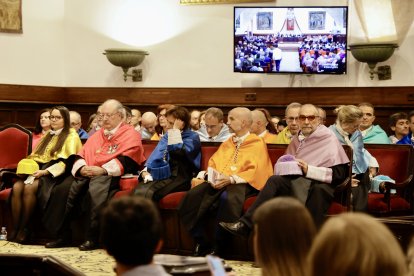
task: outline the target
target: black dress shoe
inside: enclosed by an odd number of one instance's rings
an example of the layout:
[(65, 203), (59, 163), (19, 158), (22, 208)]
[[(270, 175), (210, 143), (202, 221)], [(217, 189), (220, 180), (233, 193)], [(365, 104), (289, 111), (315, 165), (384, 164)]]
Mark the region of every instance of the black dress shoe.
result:
[(98, 248), (98, 246), (96, 242), (89, 240), (86, 241), (82, 244), (79, 246), (79, 250), (84, 251), (88, 251), (93, 250)]
[(56, 248), (69, 247), (71, 246), (71, 242), (69, 240), (61, 238), (58, 239), (47, 243), (45, 245), (46, 248)]
[(250, 234), (251, 229), (244, 223), (240, 221), (233, 223), (224, 222), (220, 222), (219, 225), (224, 229), (231, 233), (231, 234), (239, 236), (246, 237)]

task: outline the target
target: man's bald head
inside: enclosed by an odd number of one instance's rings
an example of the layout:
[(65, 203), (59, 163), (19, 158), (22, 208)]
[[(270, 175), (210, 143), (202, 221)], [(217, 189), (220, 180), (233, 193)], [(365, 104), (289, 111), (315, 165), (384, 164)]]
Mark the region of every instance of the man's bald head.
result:
[(238, 136), (243, 136), (249, 131), (253, 121), (251, 112), (249, 109), (242, 107), (238, 107), (233, 109), (229, 112), (228, 118), (228, 122), (227, 123), (230, 129)]
[(251, 132), (256, 134), (258, 135), (262, 133), (262, 132), (266, 130), (266, 127), (268, 123), (267, 119), (265, 115), (262, 111), (258, 110), (253, 110), (252, 112), (251, 110), (252, 120), (252, 124), (250, 130)]
[(152, 112), (146, 112), (142, 115), (141, 122), (141, 126), (147, 130), (151, 133), (154, 133), (155, 131), (155, 127), (157, 124), (157, 116)]

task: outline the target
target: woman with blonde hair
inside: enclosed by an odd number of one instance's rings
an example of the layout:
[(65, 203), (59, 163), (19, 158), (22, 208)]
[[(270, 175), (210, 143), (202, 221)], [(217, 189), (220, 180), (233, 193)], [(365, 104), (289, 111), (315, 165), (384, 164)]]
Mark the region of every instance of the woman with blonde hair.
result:
[(357, 106), (351, 105), (343, 105), (336, 108), (334, 112), (337, 114), (337, 119), (334, 125), (329, 127), (339, 140), (341, 144), (350, 146), (353, 150), (353, 158), (352, 171), (353, 175), (352, 184), (352, 192), (353, 200), (352, 204), (355, 211), (366, 211), (368, 207), (368, 192), (370, 188), (369, 173), (368, 167), (371, 156), (364, 148), (363, 138), (361, 133), (359, 130), (359, 126), (361, 123), (363, 115), (362, 111)]
[(399, 244), (389, 229), (383, 224), (367, 214), (359, 213), (344, 213), (327, 220), (320, 230), (314, 241), (308, 256), (310, 276), (349, 276), (347, 275), (360, 276), (372, 275), (379, 276), (402, 276), (407, 274), (407, 266), (404, 254)]
[(262, 275), (266, 276), (301, 275), (306, 275), (307, 270), (306, 257), (309, 251), (314, 237), (316, 233), (316, 228), (309, 212), (301, 202), (292, 197), (277, 197), (266, 202), (256, 210), (253, 217), (254, 227), (254, 251), (257, 264), (261, 267)]

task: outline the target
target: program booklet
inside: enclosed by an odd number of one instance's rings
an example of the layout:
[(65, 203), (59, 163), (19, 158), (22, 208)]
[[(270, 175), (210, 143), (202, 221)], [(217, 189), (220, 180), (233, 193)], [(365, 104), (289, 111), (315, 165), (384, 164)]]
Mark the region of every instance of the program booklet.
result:
[(217, 183), (218, 179), (220, 179), (222, 178), (222, 174), (218, 171), (211, 167), (208, 167), (207, 171), (208, 175), (208, 179), (207, 180), (214, 185)]

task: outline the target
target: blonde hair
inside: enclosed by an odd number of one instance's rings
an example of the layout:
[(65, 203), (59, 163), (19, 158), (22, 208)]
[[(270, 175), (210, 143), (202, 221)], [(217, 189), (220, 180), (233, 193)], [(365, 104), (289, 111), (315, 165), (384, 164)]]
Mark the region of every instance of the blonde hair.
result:
[(289, 275), (307, 275), (306, 257), (310, 249), (314, 237), (316, 233), (316, 228), (309, 212), (303, 204), (296, 199), (291, 197), (277, 197), (266, 202), (259, 207), (255, 212), (253, 218), (255, 232), (254, 243), (256, 261), (262, 269), (262, 275), (276, 276)]
[(331, 218), (325, 223), (316, 237), (308, 256), (310, 272), (309, 276), (329, 276), (327, 275), (344, 276), (350, 275), (357, 276), (373, 275), (380, 276), (386, 276), (391, 275), (395, 276), (406, 275), (407, 269), (405, 257), (401, 248), (397, 241), (389, 229), (383, 224), (367, 214), (359, 213), (346, 213)]
[(351, 105), (341, 105), (334, 110), (334, 113), (337, 114), (337, 120), (341, 123), (351, 123), (363, 117), (363, 113), (357, 106)]

